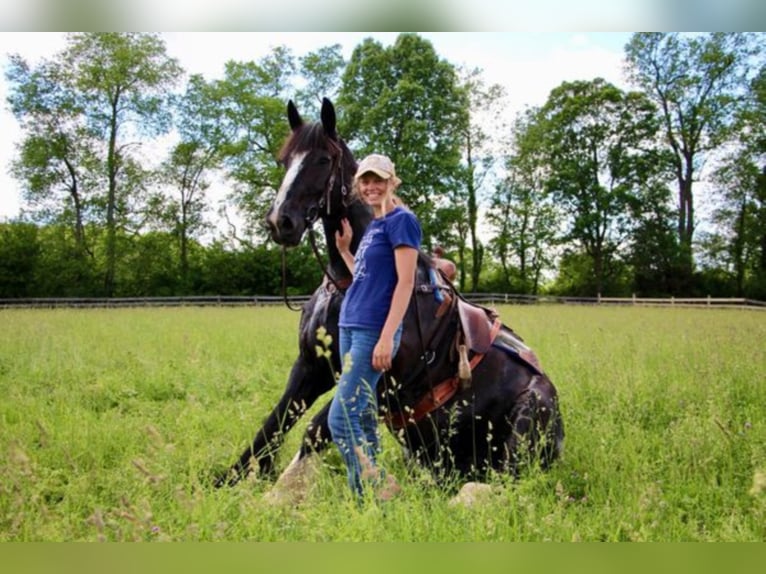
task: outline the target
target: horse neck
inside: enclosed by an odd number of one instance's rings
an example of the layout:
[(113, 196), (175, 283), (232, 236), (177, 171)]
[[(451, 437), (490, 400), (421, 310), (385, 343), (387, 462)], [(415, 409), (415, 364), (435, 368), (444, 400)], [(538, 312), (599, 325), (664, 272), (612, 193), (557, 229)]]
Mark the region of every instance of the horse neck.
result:
[(373, 216), (370, 208), (360, 202), (353, 201), (342, 213), (335, 217), (330, 217), (322, 219), (328, 253), (330, 270), (335, 279), (351, 278), (351, 274), (337, 248), (335, 242), (335, 234), (340, 228), (340, 222), (342, 218), (347, 218), (352, 228), (353, 234), (351, 246), (351, 252), (355, 254), (362, 237)]

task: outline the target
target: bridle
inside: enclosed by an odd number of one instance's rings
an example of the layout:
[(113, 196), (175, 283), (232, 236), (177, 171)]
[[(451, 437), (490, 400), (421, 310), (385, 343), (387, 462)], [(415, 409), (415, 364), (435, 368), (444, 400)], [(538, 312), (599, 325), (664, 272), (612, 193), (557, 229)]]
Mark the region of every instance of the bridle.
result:
[[(341, 146), (335, 142), (329, 140), (337, 153), (333, 155), (330, 173), (323, 192), (316, 204), (308, 207), (304, 216), (305, 225), (308, 231), (309, 242), (316, 260), (322, 269), (324, 275), (340, 293), (346, 289), (338, 283), (329, 271), (328, 265), (323, 262), (317, 246), (313, 226), (320, 217), (320, 212), (326, 208), (325, 218), (332, 215), (332, 194), (338, 174), (340, 174), (340, 183), (341, 203), (344, 209), (347, 205), (348, 189), (346, 185), (343, 167), (343, 151)], [(289, 309), (295, 311), (301, 311), (300, 307), (293, 307), (288, 300), (286, 292), (286, 247), (282, 247), (282, 289), (284, 302)]]
[(345, 178), (343, 170), (343, 151), (339, 143), (331, 142), (337, 153), (333, 157), (330, 173), (323, 192), (316, 205), (308, 206), (304, 219), (307, 228), (311, 229), (319, 217), (321, 210), (327, 208), (326, 217), (331, 215), (332, 204), (331, 197), (335, 184), (336, 178), (340, 173), (340, 184), (341, 200), (343, 207), (347, 206), (347, 201), (348, 189), (345, 183)]

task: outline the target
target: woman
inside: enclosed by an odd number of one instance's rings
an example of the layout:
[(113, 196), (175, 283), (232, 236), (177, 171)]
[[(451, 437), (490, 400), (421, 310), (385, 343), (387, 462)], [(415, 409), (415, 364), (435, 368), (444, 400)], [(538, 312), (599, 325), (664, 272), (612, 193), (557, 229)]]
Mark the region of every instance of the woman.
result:
[(375, 463), (380, 446), (377, 431), (378, 410), (376, 388), (382, 373), (390, 368), (400, 342), (403, 318), (408, 307), (414, 286), (417, 261), (422, 234), (419, 223), (414, 215), (402, 206), (394, 193), (402, 181), (396, 176), (394, 163), (385, 155), (371, 154), (361, 161), (354, 178), (354, 193), (372, 209), (375, 217), (364, 233), (355, 257), (349, 252), (353, 231), (347, 219), (341, 222), (341, 230), (336, 233), (336, 245), (354, 278), (343, 301), (340, 316), (340, 351), (344, 366), (328, 415), (329, 429), (347, 467), (349, 486), (359, 497), (363, 496), (366, 485), (375, 488), (377, 497), (386, 500), (398, 492), (399, 488), (393, 477), (384, 473)]

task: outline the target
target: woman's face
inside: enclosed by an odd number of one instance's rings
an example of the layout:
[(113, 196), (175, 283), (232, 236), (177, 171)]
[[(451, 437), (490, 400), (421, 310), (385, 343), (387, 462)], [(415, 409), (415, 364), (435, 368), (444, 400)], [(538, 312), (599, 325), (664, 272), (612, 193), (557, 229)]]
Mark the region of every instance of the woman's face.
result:
[(358, 182), (358, 186), (359, 192), (363, 200), (377, 212), (384, 210), (386, 203), (390, 199), (389, 186), (390, 180), (384, 179), (372, 172), (368, 172), (359, 177)]

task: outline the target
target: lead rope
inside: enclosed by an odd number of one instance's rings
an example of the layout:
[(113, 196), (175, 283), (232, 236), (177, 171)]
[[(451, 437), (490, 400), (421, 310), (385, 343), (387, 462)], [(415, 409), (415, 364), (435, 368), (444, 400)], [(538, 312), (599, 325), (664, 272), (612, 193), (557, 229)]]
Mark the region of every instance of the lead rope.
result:
[(284, 301), (287, 307), (292, 311), (301, 311), (303, 307), (293, 307), (290, 302), (287, 296), (286, 279), (286, 247), (282, 246), (282, 255), (281, 259), (282, 263), (282, 292)]
[(322, 269), (324, 275), (334, 286), (339, 292), (343, 292), (343, 289), (341, 287), (332, 276), (328, 270), (329, 266), (324, 264), (321, 259), (316, 243), (313, 228), (313, 226), (309, 228), (309, 240), (312, 250), (317, 261)]

